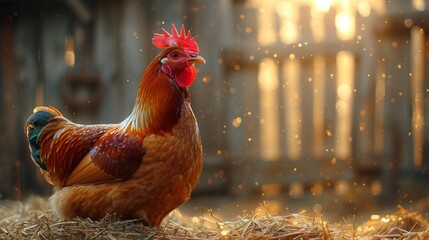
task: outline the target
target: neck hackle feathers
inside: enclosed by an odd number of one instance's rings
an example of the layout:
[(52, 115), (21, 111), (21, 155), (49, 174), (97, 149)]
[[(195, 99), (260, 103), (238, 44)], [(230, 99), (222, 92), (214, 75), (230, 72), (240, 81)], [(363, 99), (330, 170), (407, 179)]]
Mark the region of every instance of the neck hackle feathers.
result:
[(163, 34), (154, 33), (153, 37), (152, 42), (155, 47), (163, 49), (173, 45), (181, 47), (189, 52), (196, 54), (199, 54), (199, 49), (197, 44), (195, 40), (191, 35), (190, 31), (188, 30), (187, 34), (185, 34), (185, 29), (183, 23), (180, 30), (180, 35), (178, 32), (174, 24), (173, 23), (171, 29), (172, 33), (172, 34), (168, 33), (163, 27), (162, 30)]

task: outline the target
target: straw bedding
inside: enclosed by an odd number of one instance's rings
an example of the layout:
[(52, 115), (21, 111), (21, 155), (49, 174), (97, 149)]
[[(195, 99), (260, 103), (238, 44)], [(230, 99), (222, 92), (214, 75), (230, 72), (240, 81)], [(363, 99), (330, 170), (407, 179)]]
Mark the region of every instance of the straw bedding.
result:
[(322, 217), (310, 216), (305, 213), (300, 213), (278, 216), (271, 215), (267, 212), (260, 216), (245, 216), (236, 221), (223, 221), (219, 219), (209, 210), (207, 217), (202, 217), (189, 219), (185, 218), (169, 217), (161, 227), (156, 228), (143, 226), (138, 220), (120, 220), (113, 216), (107, 216), (100, 221), (95, 221), (77, 218), (72, 220), (64, 220), (57, 217), (50, 211), (45, 199), (38, 197), (31, 197), (26, 202), (8, 201), (0, 201), (0, 239), (375, 239), (429, 239), (429, 223), (417, 213), (410, 213), (402, 209), (393, 215), (381, 216), (377, 215), (359, 226), (355, 226), (345, 223), (334, 224), (326, 223)]

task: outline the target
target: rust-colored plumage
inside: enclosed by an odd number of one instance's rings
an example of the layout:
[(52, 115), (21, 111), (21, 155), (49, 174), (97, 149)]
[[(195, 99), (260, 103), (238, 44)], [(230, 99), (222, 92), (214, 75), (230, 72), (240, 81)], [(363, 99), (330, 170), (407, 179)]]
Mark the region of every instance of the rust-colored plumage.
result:
[[(125, 120), (118, 124), (82, 125), (71, 122), (53, 107), (37, 107), (27, 121), (26, 132), (33, 160), (39, 168), (47, 181), (57, 187), (51, 199), (52, 208), (61, 216), (66, 218), (81, 217), (97, 220), (108, 214), (114, 214), (123, 218), (138, 218), (150, 225), (158, 226), (165, 216), (188, 199), (198, 180), (202, 167), (202, 147), (197, 123), (191, 108), (188, 88), (195, 79), (195, 63), (205, 63), (204, 59), (198, 55), (198, 47), (189, 32), (185, 37), (183, 25), (179, 35), (173, 24), (173, 35), (168, 35), (168, 41), (158, 35), (154, 36), (153, 42), (156, 47), (165, 48), (160, 54), (151, 61), (142, 77), (133, 111)], [(158, 44), (163, 40), (163, 45)]]

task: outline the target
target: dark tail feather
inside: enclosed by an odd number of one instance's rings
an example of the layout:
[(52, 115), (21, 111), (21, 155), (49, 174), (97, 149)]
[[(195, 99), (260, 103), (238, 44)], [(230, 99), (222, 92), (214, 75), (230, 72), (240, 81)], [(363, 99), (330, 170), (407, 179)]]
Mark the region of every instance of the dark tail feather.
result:
[(28, 119), (26, 123), (26, 134), (30, 149), (32, 158), (35, 163), (44, 170), (46, 170), (46, 163), (40, 159), (41, 143), (40, 134), (42, 130), (49, 122), (50, 118), (57, 116), (61, 116), (61, 113), (56, 109), (52, 107), (36, 107), (33, 112), (34, 112)]

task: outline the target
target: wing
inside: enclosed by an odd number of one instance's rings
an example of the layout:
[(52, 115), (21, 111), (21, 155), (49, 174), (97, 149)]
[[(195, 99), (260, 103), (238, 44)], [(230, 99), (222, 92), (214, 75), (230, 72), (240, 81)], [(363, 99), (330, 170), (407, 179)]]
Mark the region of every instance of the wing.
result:
[(70, 175), (72, 171), (87, 154), (104, 133), (112, 127), (109, 125), (82, 125), (76, 124), (61, 116), (57, 116), (50, 119), (48, 124), (45, 125), (37, 138), (40, 139), (40, 161), (44, 164), (44, 168), (41, 168), (43, 174), (48, 182), (54, 185), (63, 186)]
[(120, 128), (119, 125), (82, 125), (73, 123), (61, 115), (58, 110), (50, 107), (40, 107), (35, 109), (34, 114), (28, 118), (26, 126), (26, 132), (33, 161), (38, 165), (46, 180), (51, 184), (58, 186), (66, 186), (80, 184), (98, 183), (122, 180), (131, 176), (141, 163), (145, 152), (142, 146), (144, 135), (135, 130), (127, 128)]
[(135, 131), (126, 131), (116, 128), (112, 128), (103, 135), (94, 145), (88, 153), (84, 156), (82, 160), (70, 175), (65, 184), (66, 186), (71, 185), (117, 181), (129, 178), (137, 169), (142, 162), (145, 151), (142, 146), (144, 136)]

